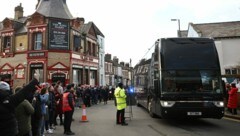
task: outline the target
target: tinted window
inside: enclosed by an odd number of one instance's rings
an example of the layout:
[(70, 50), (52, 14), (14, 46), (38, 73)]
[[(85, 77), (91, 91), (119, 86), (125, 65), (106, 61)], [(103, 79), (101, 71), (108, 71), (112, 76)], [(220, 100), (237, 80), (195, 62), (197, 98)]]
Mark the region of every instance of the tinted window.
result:
[(167, 40), (163, 40), (162, 43), (162, 47), (161, 51), (162, 55), (162, 67), (166, 69), (176, 69), (174, 68), (181, 69), (204, 69), (219, 68), (219, 65), (218, 58), (215, 46), (213, 42), (209, 41), (199, 41), (189, 40), (177, 41), (169, 39)]

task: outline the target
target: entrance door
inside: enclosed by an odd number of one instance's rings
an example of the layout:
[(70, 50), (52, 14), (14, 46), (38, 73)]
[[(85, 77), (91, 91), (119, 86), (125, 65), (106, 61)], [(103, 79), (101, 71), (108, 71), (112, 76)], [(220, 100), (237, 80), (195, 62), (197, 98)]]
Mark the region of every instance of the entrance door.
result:
[(60, 81), (62, 84), (62, 86), (65, 86), (66, 81), (66, 77), (65, 74), (57, 73), (55, 74), (53, 74), (52, 77), (52, 83), (57, 83), (55, 82)]

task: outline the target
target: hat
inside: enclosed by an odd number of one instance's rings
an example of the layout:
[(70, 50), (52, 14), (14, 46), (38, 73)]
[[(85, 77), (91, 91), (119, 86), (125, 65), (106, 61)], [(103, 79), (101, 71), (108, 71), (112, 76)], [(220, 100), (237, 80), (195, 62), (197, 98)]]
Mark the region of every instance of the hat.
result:
[(118, 84), (119, 87), (122, 87), (123, 85), (120, 81)]
[(7, 91), (11, 90), (10, 89), (10, 88), (9, 84), (3, 81), (0, 81), (0, 90)]

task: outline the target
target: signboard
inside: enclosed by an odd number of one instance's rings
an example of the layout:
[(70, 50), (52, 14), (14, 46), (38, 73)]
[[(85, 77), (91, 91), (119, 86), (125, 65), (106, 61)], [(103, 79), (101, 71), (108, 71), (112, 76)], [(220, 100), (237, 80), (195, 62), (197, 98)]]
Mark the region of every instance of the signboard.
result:
[(28, 54), (30, 58), (31, 57), (44, 57), (45, 55), (45, 53), (43, 52), (33, 52)]
[(36, 68), (43, 67), (43, 64), (41, 63), (37, 63), (35, 64), (31, 64), (30, 67), (32, 68)]
[(56, 21), (52, 20), (51, 22), (50, 20), (49, 29), (49, 49), (64, 50), (68, 50), (69, 48), (69, 23), (64, 21)]

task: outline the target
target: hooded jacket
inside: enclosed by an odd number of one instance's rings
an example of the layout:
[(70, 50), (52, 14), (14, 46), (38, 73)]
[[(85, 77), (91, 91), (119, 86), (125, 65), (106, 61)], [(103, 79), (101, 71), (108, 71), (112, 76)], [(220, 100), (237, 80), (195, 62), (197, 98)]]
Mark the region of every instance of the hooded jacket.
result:
[(1, 135), (6, 136), (16, 136), (18, 132), (17, 121), (15, 115), (15, 107), (17, 107), (20, 103), (26, 99), (29, 94), (34, 94), (32, 93), (36, 90), (34, 86), (38, 84), (38, 81), (35, 79), (33, 79), (30, 83), (20, 90), (19, 91), (19, 92), (13, 95), (9, 95), (9, 93), (5, 91), (1, 90), (0, 91), (0, 130)]
[(238, 104), (238, 95), (237, 97), (238, 88), (233, 88), (227, 93), (229, 94), (228, 105), (227, 104), (228, 108), (237, 108)]

